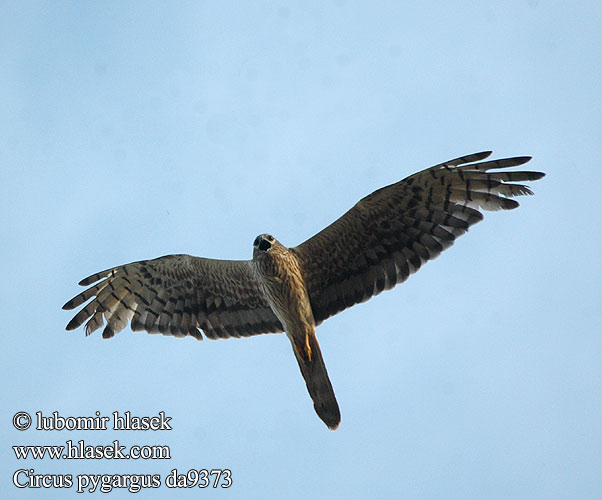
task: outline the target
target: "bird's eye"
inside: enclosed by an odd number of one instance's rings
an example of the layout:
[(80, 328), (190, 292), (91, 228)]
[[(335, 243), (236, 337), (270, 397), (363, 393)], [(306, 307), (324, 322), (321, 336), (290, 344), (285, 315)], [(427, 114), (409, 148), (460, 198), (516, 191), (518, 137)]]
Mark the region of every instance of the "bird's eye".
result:
[(275, 239), (274, 238), (272, 235), (266, 235), (268, 240), (271, 242), (274, 242)]

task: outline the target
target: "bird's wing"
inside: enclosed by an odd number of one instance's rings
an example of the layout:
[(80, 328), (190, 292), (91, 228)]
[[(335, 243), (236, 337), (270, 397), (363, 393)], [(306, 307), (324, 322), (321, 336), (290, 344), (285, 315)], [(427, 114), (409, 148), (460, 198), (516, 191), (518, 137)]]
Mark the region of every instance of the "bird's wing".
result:
[(93, 285), (66, 303), (62, 309), (73, 309), (92, 299), (67, 325), (67, 330), (74, 330), (87, 321), (85, 328), (87, 335), (108, 323), (103, 332), (103, 338), (109, 338), (127, 326), (131, 321), (131, 329), (180, 337), (190, 335), (202, 341), (201, 329), (208, 338), (221, 338), (236, 337), (283, 331), (281, 324), (268, 305), (251, 270), (250, 261), (232, 261), (208, 259), (183, 255), (169, 255), (160, 258), (130, 263), (100, 272), (82, 280), (79, 284), (83, 286)]
[(530, 188), (513, 182), (538, 180), (544, 173), (526, 171), (488, 172), (496, 168), (502, 169), (521, 165), (529, 161), (531, 157), (519, 157), (480, 162), (492, 153), (482, 152), (458, 158), (432, 167), (412, 175), (401, 181), (378, 190), (364, 198), (340, 218), (313, 237), (291, 250), (296, 254), (307, 286), (316, 324), (344, 309), (363, 301), (404, 281), (427, 261), (437, 256), (484, 216), (477, 210), (505, 210), (517, 208), (519, 204), (508, 197), (531, 194)]

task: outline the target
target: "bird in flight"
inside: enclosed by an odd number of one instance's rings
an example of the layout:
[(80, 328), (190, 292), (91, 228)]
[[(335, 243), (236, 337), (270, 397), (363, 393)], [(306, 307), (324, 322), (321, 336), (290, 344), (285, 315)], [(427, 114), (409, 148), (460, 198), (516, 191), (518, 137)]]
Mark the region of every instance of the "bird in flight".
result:
[(436, 257), (483, 217), (479, 209), (490, 211), (515, 209), (519, 204), (511, 197), (533, 194), (528, 187), (517, 182), (538, 180), (546, 174), (539, 172), (502, 170), (524, 164), (532, 158), (526, 156), (484, 161), (491, 151), (464, 156), (433, 166), (368, 195), (332, 224), (296, 247), (287, 248), (270, 234), (261, 234), (254, 240), (252, 260), (218, 260), (179, 254), (125, 264), (89, 276), (78, 283), (88, 288), (66, 303), (62, 309), (72, 310), (88, 302), (65, 327), (72, 331), (84, 323), (87, 336), (105, 325), (102, 338), (110, 338), (130, 324), (132, 330), (182, 337), (191, 336), (202, 341), (202, 332), (210, 339), (253, 336), (258, 334), (286, 332), (317, 414), (330, 429), (336, 429), (340, 422), (340, 412), (315, 332), (316, 326), (342, 310), (364, 301), (404, 281), (427, 261)]

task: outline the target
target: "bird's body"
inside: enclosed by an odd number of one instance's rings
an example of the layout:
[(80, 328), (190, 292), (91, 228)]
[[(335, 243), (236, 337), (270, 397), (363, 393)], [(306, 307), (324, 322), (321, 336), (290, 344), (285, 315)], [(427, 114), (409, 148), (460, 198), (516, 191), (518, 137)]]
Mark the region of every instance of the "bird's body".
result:
[(487, 172), (492, 169), (516, 166), (529, 161), (529, 156), (476, 163), (490, 155), (489, 151), (459, 158), (437, 165), (377, 191), (364, 198), (335, 222), (299, 246), (289, 249), (265, 233), (255, 239), (252, 261), (230, 261), (178, 255), (127, 264), (95, 274), (81, 281), (79, 285), (92, 286), (66, 303), (63, 309), (73, 309), (92, 299), (66, 326), (69, 331), (86, 322), (86, 333), (90, 334), (107, 322), (102, 337), (109, 338), (130, 324), (132, 329), (177, 336), (191, 336), (202, 340), (201, 329), (208, 338), (238, 337), (286, 331), (318, 416), (333, 430), (340, 424), (340, 413), (315, 332), (316, 326), (329, 317), (400, 283), (427, 261), (434, 258), (483, 217), (478, 208), (493, 210), (517, 208), (518, 203), (508, 197), (532, 193), (527, 187), (511, 182), (540, 179), (544, 174), (537, 172)]
[(265, 234), (257, 237), (255, 241), (252, 264), (253, 269), (271, 308), (283, 326), (291, 344), (309, 393), (313, 401), (316, 412), (329, 428), (336, 429), (340, 421), (340, 412), (315, 333), (315, 323), (309, 297), (297, 258), (294, 253), (279, 243), (273, 236)]

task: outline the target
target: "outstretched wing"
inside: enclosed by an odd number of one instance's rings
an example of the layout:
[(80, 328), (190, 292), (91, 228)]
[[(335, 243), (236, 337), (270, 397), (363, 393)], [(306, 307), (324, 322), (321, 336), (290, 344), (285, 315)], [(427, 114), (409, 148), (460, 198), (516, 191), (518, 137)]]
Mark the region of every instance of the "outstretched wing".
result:
[(545, 175), (539, 172), (488, 172), (492, 169), (512, 167), (526, 163), (531, 157), (517, 157), (476, 163), (488, 157), (492, 152), (482, 152), (454, 159), (419, 172), (401, 181), (378, 190), (364, 198), (334, 223), (292, 250), (298, 257), (308, 290), (316, 324), (344, 309), (363, 301), (404, 281), (427, 261), (436, 257), (484, 216), (477, 210), (506, 210), (518, 207), (518, 203), (508, 197), (532, 194), (528, 187), (513, 182), (538, 180)]
[(259, 287), (250, 267), (250, 261), (230, 261), (200, 258), (187, 255), (168, 255), (157, 259), (135, 262), (103, 271), (82, 280), (79, 284), (83, 286), (93, 285), (66, 303), (62, 309), (71, 310), (92, 299), (67, 325), (66, 330), (76, 329), (87, 321), (85, 328), (87, 336), (104, 325), (104, 319), (108, 323), (103, 332), (103, 338), (109, 338), (126, 327), (129, 321), (133, 331), (144, 330), (150, 333), (160, 333), (178, 337), (190, 335), (202, 341), (201, 328), (208, 338), (236, 337), (283, 331), (281, 324), (270, 308)]

